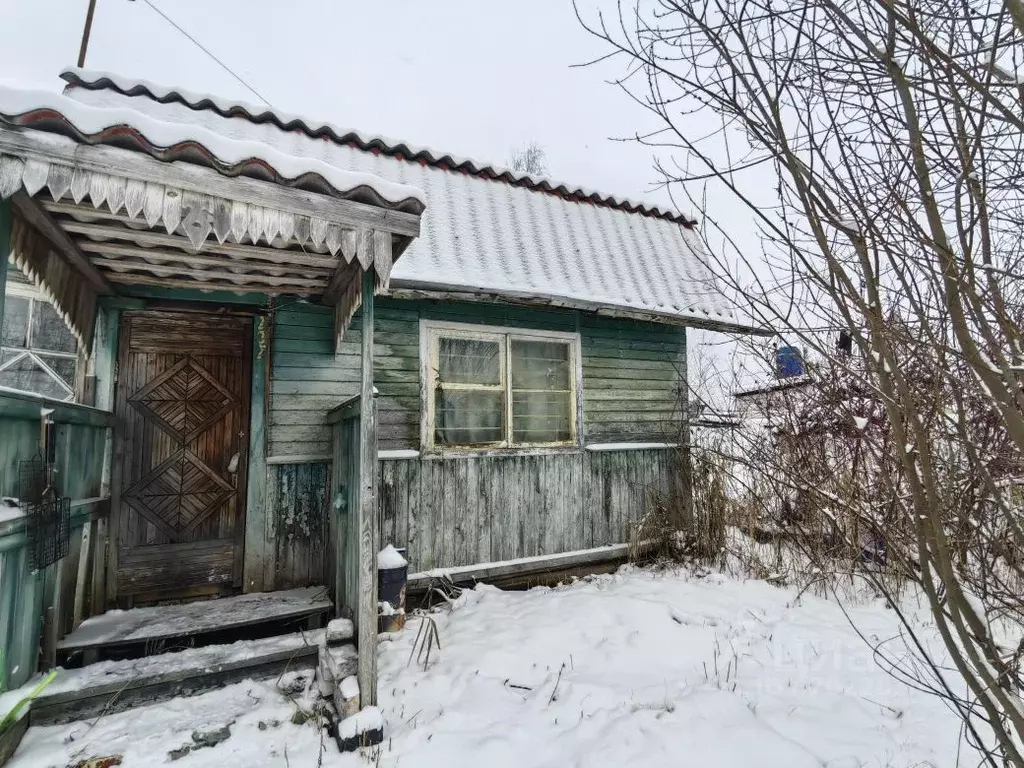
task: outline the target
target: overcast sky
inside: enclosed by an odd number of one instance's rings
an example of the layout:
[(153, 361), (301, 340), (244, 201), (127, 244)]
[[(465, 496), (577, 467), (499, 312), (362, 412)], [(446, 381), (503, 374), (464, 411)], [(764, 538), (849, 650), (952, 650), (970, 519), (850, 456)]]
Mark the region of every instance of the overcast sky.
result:
[[(552, 178), (622, 196), (670, 205), (666, 192), (655, 189), (652, 151), (635, 143), (613, 140), (652, 127), (643, 111), (605, 80), (618, 72), (613, 66), (573, 68), (606, 52), (577, 21), (571, 0), (376, 0), (150, 0), (278, 109), (503, 165), (513, 148), (534, 140), (545, 148)], [(141, 0), (98, 0), (86, 67), (253, 102), (258, 98)], [(0, 28), (6, 32), (0, 51), (0, 77), (60, 88), (59, 71), (76, 61), (88, 0), (0, 0)], [(729, 220), (729, 200), (720, 197), (709, 214)], [(750, 217), (745, 211), (734, 234), (746, 240)], [(583, 8), (599, 0), (580, 0)]]
[[(156, 5), (214, 53), (277, 108), (478, 159), (505, 163), (512, 148), (533, 139), (545, 147), (553, 177), (608, 192), (667, 203), (666, 196), (650, 189), (654, 178), (650, 150), (609, 138), (631, 134), (645, 117), (618, 90), (602, 81), (613, 70), (571, 67), (604, 52), (577, 22), (570, 0), (459, 0), (355, 2), (347, 0), (151, 0)], [(257, 98), (141, 0), (98, 0), (86, 67), (251, 101)], [(59, 88), (58, 72), (76, 60), (87, 0), (0, 0), (0, 29), (8, 30), (0, 50), (0, 71), (3, 75)]]

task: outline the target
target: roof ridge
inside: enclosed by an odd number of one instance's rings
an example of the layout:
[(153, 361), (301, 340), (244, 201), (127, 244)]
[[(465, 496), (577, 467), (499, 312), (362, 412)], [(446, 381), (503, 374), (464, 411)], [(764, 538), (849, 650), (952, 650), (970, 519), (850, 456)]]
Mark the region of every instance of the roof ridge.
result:
[(95, 90), (113, 90), (125, 96), (146, 96), (159, 103), (177, 103), (196, 111), (211, 111), (225, 118), (241, 117), (255, 124), (271, 123), (283, 131), (300, 131), (311, 138), (324, 138), (365, 151), (384, 154), (413, 162), (418, 162), (445, 170), (464, 173), (554, 195), (562, 199), (593, 204), (671, 221), (692, 229), (696, 222), (681, 213), (553, 180), (532, 175), (415, 145), (403, 140), (374, 135), (367, 135), (355, 129), (342, 128), (329, 123), (313, 122), (303, 116), (279, 112), (270, 107), (261, 107), (240, 101), (221, 99), (211, 94), (197, 94), (185, 89), (161, 86), (145, 80), (126, 80), (113, 73), (70, 67), (61, 71), (61, 78), (70, 85)]

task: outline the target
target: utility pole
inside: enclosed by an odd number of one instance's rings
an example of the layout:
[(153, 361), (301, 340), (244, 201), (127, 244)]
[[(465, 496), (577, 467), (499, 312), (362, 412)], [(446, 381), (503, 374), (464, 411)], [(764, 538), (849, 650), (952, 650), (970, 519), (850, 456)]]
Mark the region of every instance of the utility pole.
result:
[(94, 14), (97, 0), (89, 0), (89, 3), (81, 43), (77, 66), (81, 68), (85, 66), (86, 57)]

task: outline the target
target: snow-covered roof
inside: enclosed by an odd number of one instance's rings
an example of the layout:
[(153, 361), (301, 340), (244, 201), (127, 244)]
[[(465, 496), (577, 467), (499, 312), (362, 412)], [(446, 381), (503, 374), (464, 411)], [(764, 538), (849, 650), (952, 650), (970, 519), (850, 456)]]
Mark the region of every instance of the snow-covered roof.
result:
[(392, 208), (407, 208), (416, 212), (422, 211), (424, 194), (414, 187), (386, 180), (366, 172), (347, 170), (312, 157), (290, 154), (274, 146), (213, 130), (198, 122), (164, 121), (124, 104), (91, 104), (46, 90), (16, 87), (0, 83), (0, 122), (68, 134), (80, 141), (131, 147), (166, 161), (183, 160), (210, 165), (228, 176), (252, 176), (284, 185), (331, 193), (349, 199), (359, 199)]
[(704, 263), (704, 246), (692, 223), (677, 213), (472, 161), (395, 140), (372, 136), (276, 111), (103, 73), (69, 70), (62, 75), (70, 85), (65, 95), (98, 110), (125, 110), (147, 116), (161, 125), (174, 124), (249, 145), (265, 145), (270, 151), (352, 173), (363, 174), (423, 190), (426, 206), (420, 235), (394, 267), (391, 288), (482, 294), (604, 311), (618, 311), (724, 329), (748, 329), (752, 324), (737, 317)]

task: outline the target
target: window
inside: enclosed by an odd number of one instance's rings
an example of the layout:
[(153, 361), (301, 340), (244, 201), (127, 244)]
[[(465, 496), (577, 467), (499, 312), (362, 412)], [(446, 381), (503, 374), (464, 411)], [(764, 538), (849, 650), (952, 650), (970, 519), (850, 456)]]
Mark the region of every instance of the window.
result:
[(0, 386), (31, 392), (56, 400), (73, 400), (77, 357), (77, 341), (53, 306), (29, 286), (12, 283), (6, 296), (0, 333)]
[(519, 331), (460, 325), (440, 325), (424, 321), (423, 332), (426, 343), (425, 380), (427, 384), (423, 441), (426, 448), (459, 448), (474, 449), (569, 445), (577, 442), (578, 428), (577, 419), (579, 340), (577, 334)]

